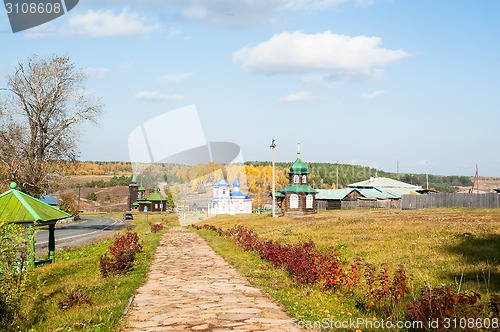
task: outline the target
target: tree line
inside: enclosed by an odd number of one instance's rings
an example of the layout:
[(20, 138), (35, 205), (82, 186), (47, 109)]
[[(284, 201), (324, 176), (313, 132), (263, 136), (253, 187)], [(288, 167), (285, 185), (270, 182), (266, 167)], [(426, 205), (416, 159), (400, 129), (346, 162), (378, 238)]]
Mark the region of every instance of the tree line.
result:
[[(137, 178), (138, 184), (148, 188), (154, 188), (160, 184), (169, 185), (189, 183), (188, 191), (201, 193), (206, 192), (208, 186), (219, 180), (220, 176), (231, 182), (238, 178), (245, 178), (244, 188), (264, 202), (271, 189), (272, 175), (271, 161), (249, 161), (241, 165), (218, 165), (213, 163), (191, 166), (175, 164), (158, 164), (145, 166)], [(396, 174), (365, 166), (345, 164), (308, 162), (309, 172), (309, 184), (315, 189), (326, 189), (345, 188), (350, 184), (368, 179), (372, 177), (386, 177), (426, 188), (427, 179), (425, 174)], [(73, 162), (64, 162), (54, 163), (53, 168), (57, 170), (59, 174), (66, 176), (77, 175), (114, 175), (110, 180), (92, 180), (81, 183), (81, 187), (96, 187), (103, 188), (128, 185), (132, 178), (132, 164), (128, 162), (79, 161)], [(465, 176), (442, 176), (429, 174), (429, 188), (444, 192), (455, 192), (458, 186), (472, 186), (472, 178)], [(288, 183), (288, 173), (291, 163), (279, 162), (276, 165), (276, 188), (279, 189)], [(8, 172), (0, 166), (0, 179), (4, 179), (4, 189), (8, 188)]]

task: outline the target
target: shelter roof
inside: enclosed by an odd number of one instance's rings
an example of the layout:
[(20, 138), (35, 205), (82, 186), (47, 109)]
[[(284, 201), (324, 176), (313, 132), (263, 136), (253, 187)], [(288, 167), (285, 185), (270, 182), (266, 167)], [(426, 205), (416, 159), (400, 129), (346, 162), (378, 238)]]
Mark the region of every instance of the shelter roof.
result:
[(13, 183), (10, 185), (11, 189), (0, 195), (0, 221), (19, 223), (34, 222), (46, 222), (55, 221), (71, 217), (71, 215), (39, 200), (16, 189), (18, 184)]

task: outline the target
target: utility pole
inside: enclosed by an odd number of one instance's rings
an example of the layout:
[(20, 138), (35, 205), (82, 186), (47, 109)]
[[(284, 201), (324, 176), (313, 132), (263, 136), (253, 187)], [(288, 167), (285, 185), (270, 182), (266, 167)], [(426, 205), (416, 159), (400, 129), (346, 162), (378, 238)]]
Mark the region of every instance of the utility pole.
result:
[(272, 151), (272, 217), (274, 217), (276, 216), (275, 209), (276, 202), (275, 191), (275, 149), (276, 147), (275, 140), (273, 137), (272, 142), (272, 143), (270, 147)]
[(469, 193), (473, 193), (475, 188), (476, 188), (476, 192), (479, 193), (479, 183), (478, 168), (478, 164), (476, 164), (476, 170), (475, 175), (473, 179), (473, 182), (472, 187), (473, 188), (469, 189)]
[(78, 186), (78, 208), (77, 206), (78, 210), (78, 214), (79, 214), (81, 209), (80, 205), (81, 191), (81, 184), (76, 185)]
[(426, 161), (426, 189), (429, 190), (429, 183), (428, 168), (428, 161)]
[(338, 185), (339, 181), (339, 163), (337, 160), (336, 171), (336, 185), (335, 189), (339, 189)]

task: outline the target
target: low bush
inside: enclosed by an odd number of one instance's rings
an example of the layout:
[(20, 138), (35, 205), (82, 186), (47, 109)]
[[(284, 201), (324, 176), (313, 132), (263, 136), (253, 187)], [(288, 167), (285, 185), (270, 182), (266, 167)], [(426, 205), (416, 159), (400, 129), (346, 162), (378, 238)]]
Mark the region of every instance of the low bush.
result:
[(75, 288), (73, 289), (72, 289), (64, 300), (60, 300), (58, 301), (58, 305), (59, 309), (68, 309), (76, 306), (80, 306), (85, 304), (89, 305), (93, 304), (90, 298), (87, 294), (84, 289), (79, 288)]
[(152, 233), (156, 233), (164, 229), (165, 226), (161, 223), (151, 223), (150, 221), (149, 226), (150, 224), (150, 230)]
[(483, 308), (478, 303), (481, 296), (473, 291), (464, 293), (456, 293), (448, 286), (437, 288), (425, 288), (421, 290), (420, 298), (411, 302), (407, 305), (408, 318), (414, 321), (431, 322), (438, 322), (440, 325), (435, 327), (444, 331), (443, 323), (448, 319), (458, 319), (478, 317)]
[(110, 256), (106, 253), (100, 257), (100, 270), (103, 277), (126, 273), (133, 265), (136, 254), (142, 250), (142, 247), (139, 241), (138, 233), (128, 232), (124, 235), (116, 238), (113, 245), (109, 247), (109, 252)]

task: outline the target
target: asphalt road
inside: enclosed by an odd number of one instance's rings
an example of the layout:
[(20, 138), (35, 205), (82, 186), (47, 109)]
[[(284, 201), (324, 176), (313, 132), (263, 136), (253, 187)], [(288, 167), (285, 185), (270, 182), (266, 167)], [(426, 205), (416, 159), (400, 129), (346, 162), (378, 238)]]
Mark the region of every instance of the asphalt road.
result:
[[(55, 230), (56, 250), (66, 247), (71, 247), (81, 245), (92, 241), (96, 239), (110, 235), (115, 231), (125, 226), (128, 222), (121, 219), (98, 217), (90, 217), (84, 216), (81, 221), (65, 224), (56, 224)], [(37, 254), (42, 250), (48, 246), (48, 230), (43, 229), (41, 230), (37, 230), (35, 238)]]

